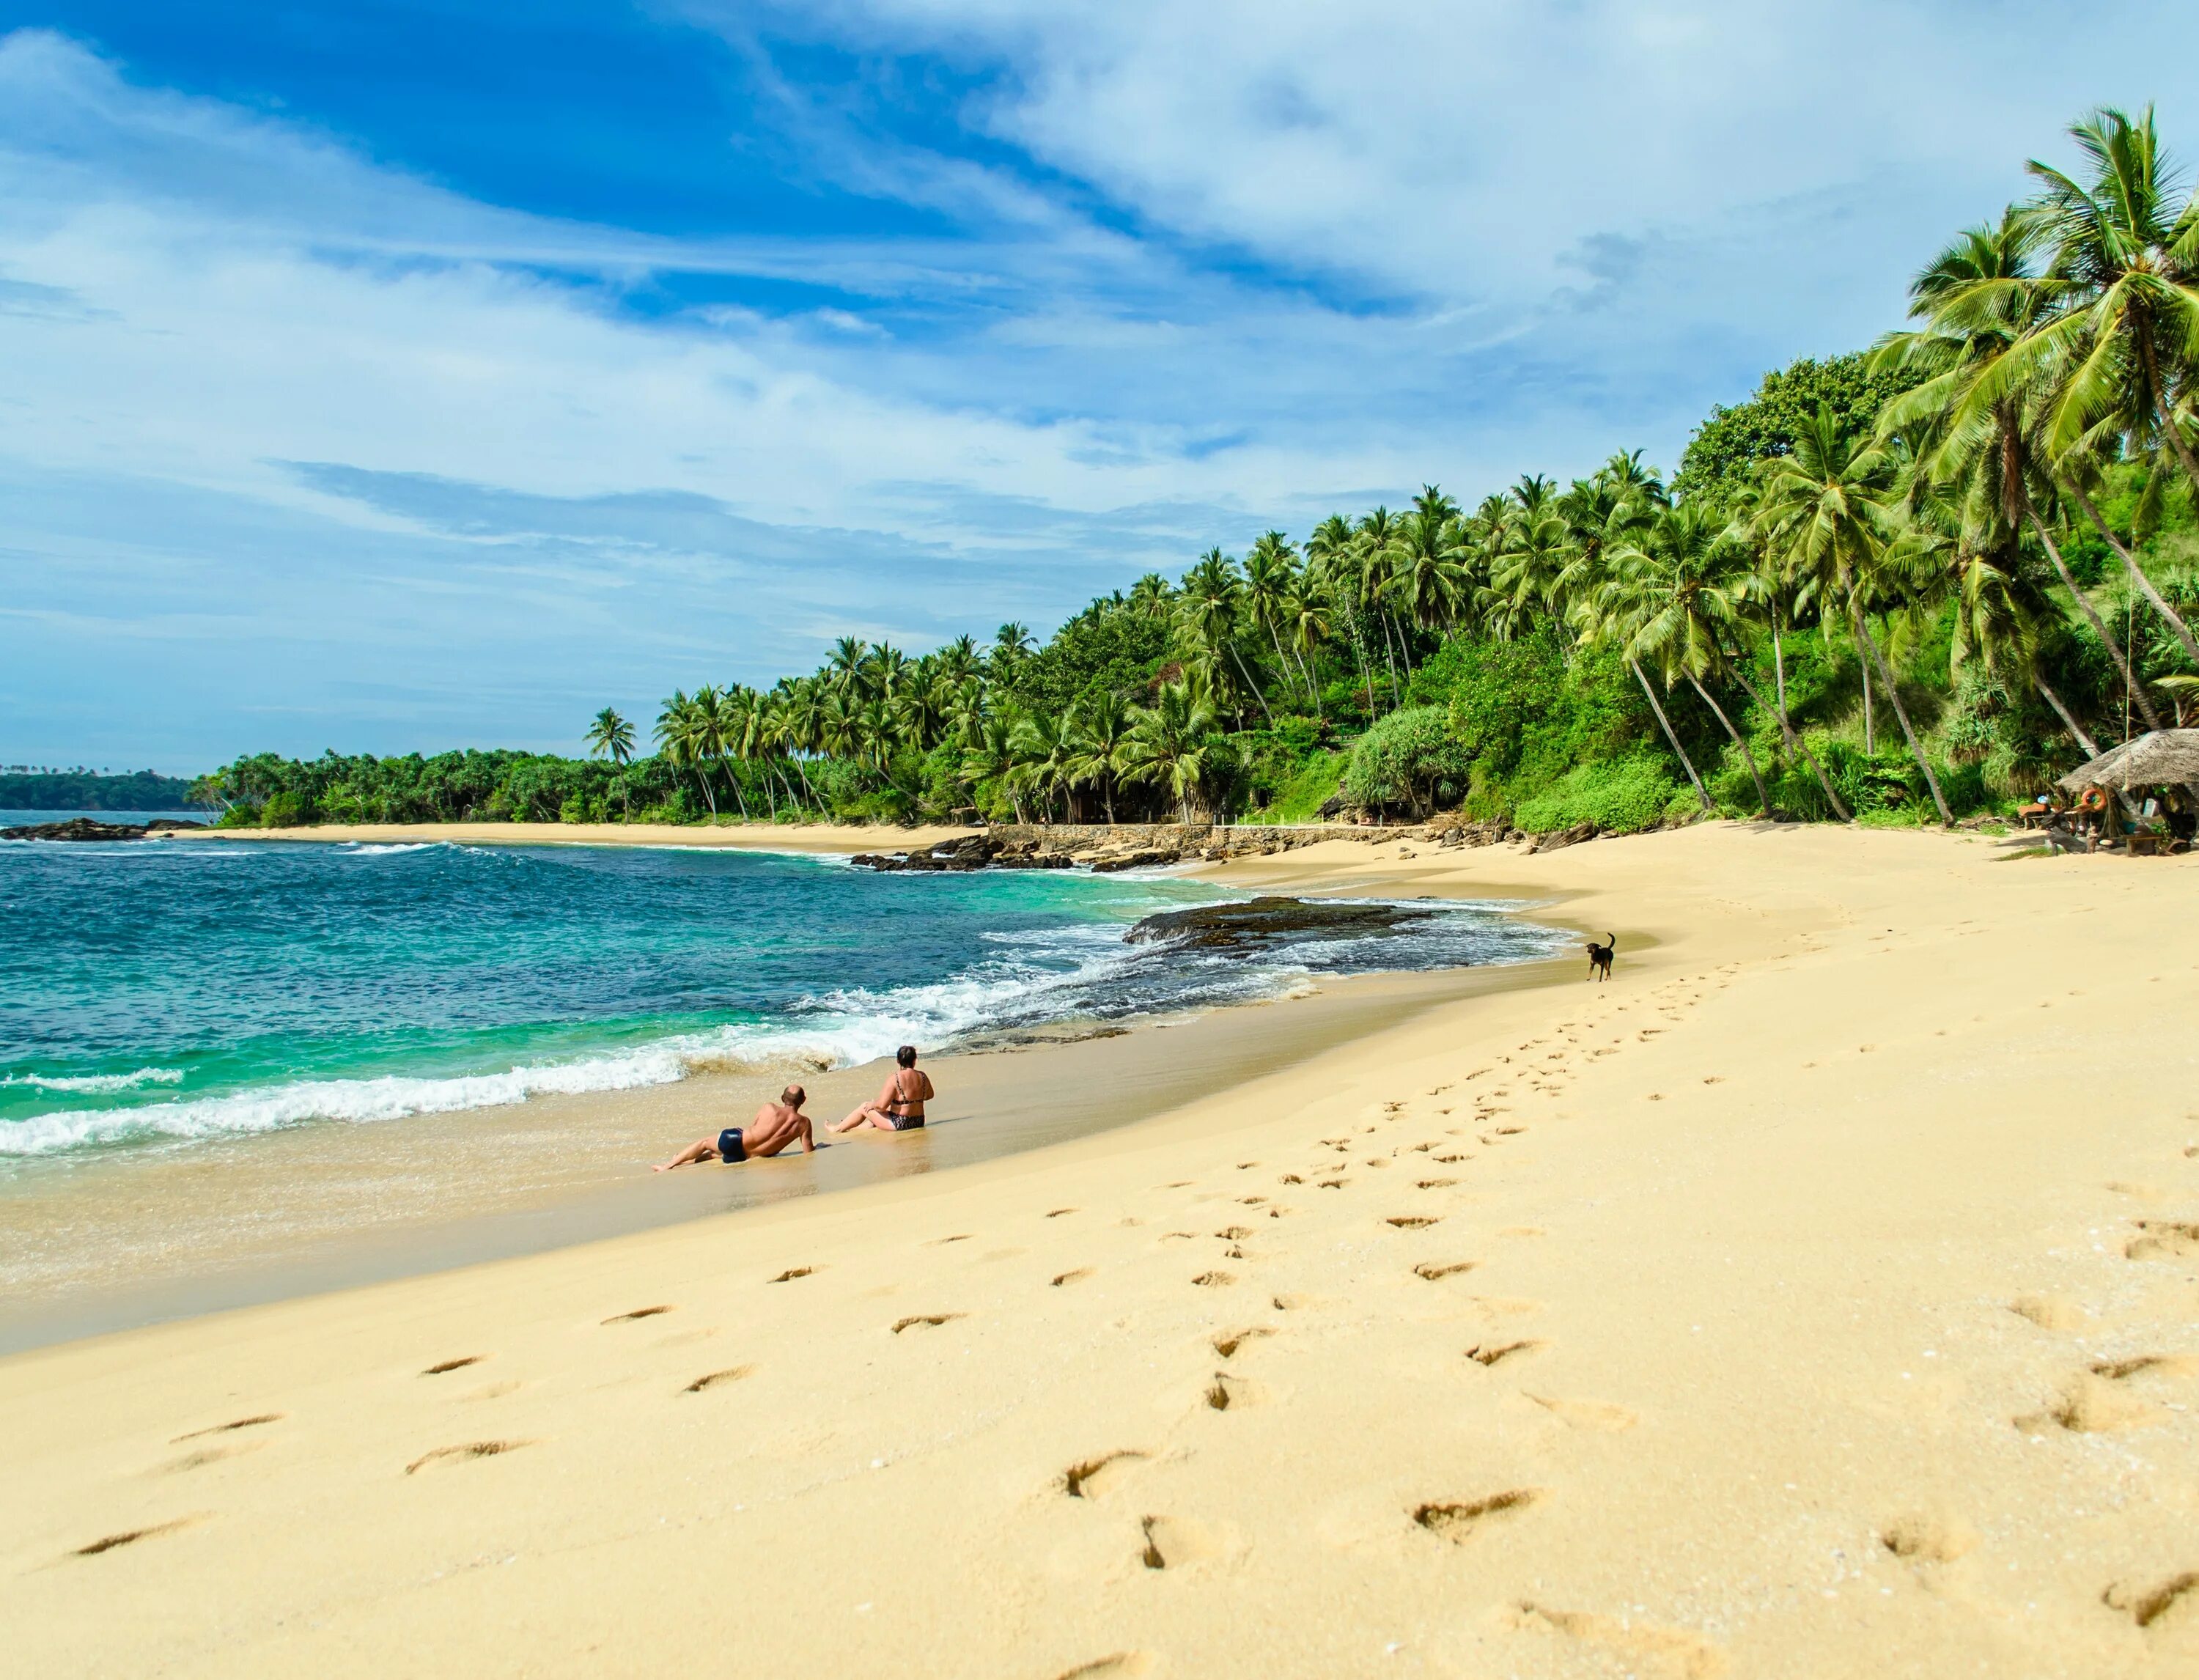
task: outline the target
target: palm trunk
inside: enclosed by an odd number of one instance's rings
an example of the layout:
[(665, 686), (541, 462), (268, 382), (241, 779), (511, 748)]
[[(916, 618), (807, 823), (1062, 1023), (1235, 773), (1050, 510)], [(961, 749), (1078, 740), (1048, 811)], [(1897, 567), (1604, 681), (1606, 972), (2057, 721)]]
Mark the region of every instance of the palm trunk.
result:
[(2132, 554), (2110, 529), (2088, 496), (2080, 489), (2072, 487), (2071, 492), (2098, 531), (2116, 552), (2132, 582), (2138, 587), (2164, 621), (2168, 623), (2196, 664), (2199, 666), (2199, 643), (2185, 621), (2162, 597)]
[[(1801, 737), (1793, 727), (1785, 709), (1782, 691), (1776, 715), (1784, 738), (1791, 750), (1797, 751), (1811, 767), (1829, 801), (1843, 822), (1852, 822), (1853, 817), (1839, 796), (1827, 773)], [(1761, 701), (1745, 675), (1736, 667), (1733, 674), (1755, 705), (1761, 709)]]
[(1705, 811), (1711, 812), (1713, 808), (1690, 760), (1679, 743), (1662, 707), (1637, 662), (1630, 658), (1628, 663), (1641, 685), (1671, 747), (1682, 763)]
[(1268, 719), (1270, 729), (1274, 728), (1274, 715), (1258, 685), (1251, 677), (1248, 670), (1232, 642), (1228, 645), (1230, 655), (1247, 685), (1254, 693)]
[(1397, 678), (1397, 663), (1391, 642), (1390, 620), (1385, 610), (1377, 608), (1385, 636), (1385, 662), (1393, 698), (1393, 710), (1402, 709), (1402, 697)]
[(1859, 611), (1855, 612), (1856, 631), (1878, 669), (1913, 757), (1924, 775), (1943, 825), (1951, 825), (1953, 820), (1933, 770), (1917, 739), (1898, 692), (1893, 676)]
[(1289, 684), (1292, 670), (1291, 662), (1284, 653), (1279, 634), (1274, 623), (1270, 621), (1266, 627), (1269, 631), (1272, 643), (1278, 655), (1279, 666), (1285, 676), (1286, 688)]
[(1872, 685), (1869, 662), (1866, 660), (1860, 662), (1866, 755), (1875, 757), (1875, 723)]
[(1305, 682), (1309, 698), (1315, 709), (1317, 720), (1326, 720), (1312, 669), (1301, 651), (1294, 647), (1292, 652), (1298, 664)]
[(1353, 640), (1355, 651), (1367, 694), (1370, 725), (1375, 716), (1375, 703), (1370, 669), (1365, 653), (1359, 613), (1353, 612)]
[(2149, 699), (2136, 684), (2122, 651), (2084, 591), (2078, 586), (2052, 538), (2035, 511), (2030, 511), (2031, 521), (2062, 582), (2069, 591), (2110, 657), (2123, 681), (2126, 694), (2134, 698), (2150, 730), (2161, 727)]
[(1783, 667), (1783, 648), (1779, 624), (1775, 617), (1773, 627), (1775, 663), (1775, 676), (1778, 712), (1782, 727), (1792, 738), (1793, 732), (1787, 721), (1787, 696)]
[(2044, 680), (2033, 676), (2034, 685), (2090, 759), (2101, 756), (2101, 749), (2080, 726), (2058, 695)]
[(1772, 816), (1766, 788), (1752, 751), (1722, 709), (1694, 675), (1689, 672), (1688, 680), (1697, 693), (1711, 709), (1741, 753), (1759, 792), (1760, 809), (1768, 822)]
[(714, 822), (717, 815), (714, 793), (710, 787), (707, 773), (698, 770), (698, 785), (704, 793), (708, 807)]

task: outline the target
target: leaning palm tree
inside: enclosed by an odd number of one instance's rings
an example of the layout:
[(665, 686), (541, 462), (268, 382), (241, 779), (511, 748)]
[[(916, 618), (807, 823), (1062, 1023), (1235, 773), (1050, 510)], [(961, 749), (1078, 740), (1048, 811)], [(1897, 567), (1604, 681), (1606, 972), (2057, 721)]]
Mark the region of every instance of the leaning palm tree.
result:
[(2185, 190), (2160, 144), (2150, 107), (2136, 119), (2104, 107), (2069, 130), (2091, 167), (2085, 184), (2036, 160), (2028, 167), (2043, 188), (2026, 213), (2052, 249), (2042, 290), (2051, 290), (2054, 308), (2016, 346), (2018, 359), (2038, 383), (2053, 391), (2044, 411), (2044, 441), (2060, 481), (2120, 558), (2133, 584), (2199, 662), (2199, 640), (2155, 586), (2100, 512), (2090, 489), (2102, 454), (2117, 447), (2144, 458), (2167, 446), (2199, 492), (2199, 456), (2176, 416), (2179, 400), (2199, 370), (2199, 201)]
[(1316, 679), (1319, 646), (1329, 637), (1333, 610), (1309, 579), (1301, 578), (1285, 602), (1283, 611), (1287, 641), (1298, 662), (1318, 719), (1323, 718), (1321, 698)]
[[(2066, 317), (2057, 313), (2067, 283), (2034, 271), (2042, 226), (2037, 216), (2010, 208), (1996, 225), (1967, 230), (1920, 273), (1910, 287), (1910, 315), (1923, 325), (1884, 336), (1870, 354), (1874, 371), (1900, 366), (1925, 374), (1924, 382), (1887, 402), (1879, 417), (1882, 441), (1916, 428), (1925, 441), (1914, 458), (1918, 475), (1961, 504), (1966, 521), (2004, 572), (2016, 563), (2005, 551), (2028, 527), (2151, 727), (2159, 726), (2119, 643), (2072, 572), (2055, 537), (2053, 511), (2062, 487), (2044, 469), (2056, 395), (2038, 349), (2041, 336)], [(2050, 703), (2067, 720), (2068, 713), (2056, 697)]]
[(1772, 818), (1768, 791), (1749, 744), (1701, 680), (1705, 674), (1720, 673), (1730, 665), (1726, 650), (1741, 621), (1741, 604), (1747, 587), (1748, 562), (1746, 551), (1727, 540), (1723, 523), (1690, 504), (1661, 512), (1637, 541), (1611, 555), (1601, 612), (1624, 631), (1621, 654), (1634, 663), (1646, 660), (1659, 668), (1669, 685), (1673, 674), (1683, 677), (1716, 717), (1743, 757), (1757, 790), (1763, 817)]
[(1133, 716), (1122, 751), (1126, 781), (1157, 783), (1177, 801), (1180, 820), (1187, 825), (1192, 820), (1193, 801), (1209, 772), (1211, 749), (1219, 720), (1211, 703), (1198, 685), (1187, 682), (1164, 684), (1150, 708), (1139, 708)]
[(1816, 579), (1827, 598), (1845, 604), (1856, 639), (1875, 668), (1944, 825), (1953, 818), (1899, 693), (1891, 668), (1869, 629), (1864, 604), (1881, 581), (1881, 563), (1896, 522), (1887, 505), (1893, 478), (1893, 458), (1872, 440), (1845, 435), (1831, 414), (1823, 408), (1795, 430), (1792, 454), (1769, 460), (1758, 517), (1758, 534), (1776, 564), (1788, 575)]
[(1352, 546), (1359, 599), (1380, 624), (1394, 709), (1403, 704), (1397, 668), (1398, 658), (1392, 644), (1392, 621), (1385, 606), (1401, 546), (1398, 517), (1379, 505), (1360, 520), (1353, 533)]
[(1017, 822), (1024, 820), (1020, 785), (1013, 775), (1018, 765), (1015, 741), (1017, 719), (1012, 715), (997, 711), (983, 718), (965, 746), (960, 773), (961, 779), (981, 798), (986, 788), (1008, 795)]

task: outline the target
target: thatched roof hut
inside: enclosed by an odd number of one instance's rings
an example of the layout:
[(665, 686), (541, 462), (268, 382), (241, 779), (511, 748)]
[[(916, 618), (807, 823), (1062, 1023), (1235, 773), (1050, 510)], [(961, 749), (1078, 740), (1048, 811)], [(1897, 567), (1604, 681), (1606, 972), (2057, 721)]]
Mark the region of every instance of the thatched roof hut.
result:
[(2113, 790), (2126, 790), (2138, 788), (2199, 783), (2199, 728), (2154, 731), (2135, 737), (2059, 779), (2058, 786), (2074, 794), (2094, 784)]

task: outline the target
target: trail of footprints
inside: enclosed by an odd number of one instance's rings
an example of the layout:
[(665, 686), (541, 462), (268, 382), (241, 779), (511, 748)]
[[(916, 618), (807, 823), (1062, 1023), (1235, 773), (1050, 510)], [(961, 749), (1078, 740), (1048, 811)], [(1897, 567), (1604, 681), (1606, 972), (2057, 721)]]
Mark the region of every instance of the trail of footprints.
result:
[[(1461, 1168), (1478, 1158), (1458, 1140), (1473, 1136), (1485, 1150), (1530, 1132), (1512, 1105), (1528, 1093), (1549, 1100), (1560, 1095), (1578, 1068), (1657, 1038), (1665, 1026), (1626, 1026), (1636, 1009), (1669, 1024), (1681, 1020), (1718, 972), (1675, 982), (1624, 1003), (1610, 999), (1425, 1094), (1431, 1101), (1385, 1100), (1356, 1128), (1311, 1141), (1307, 1164), (1276, 1174), (1278, 1187), (1362, 1194), (1370, 1190), (1440, 1198), (1462, 1185), (1457, 1174), (1391, 1174), (1401, 1160)], [(1525, 1486), (1431, 1497), (1399, 1512), (1399, 1520), (1445, 1547), (1467, 1547), (1490, 1531), (1528, 1516), (1549, 1493)], [(1252, 1323), (1211, 1333), (1203, 1346), (1222, 1365), (1199, 1381), (1200, 1412), (1224, 1416), (1260, 1402), (1263, 1390), (1236, 1368), (1251, 1348), (1286, 1335), (1276, 1324)], [(1213, 1530), (1191, 1517), (1147, 1511), (1137, 1514), (1130, 1547), (1143, 1570), (1165, 1573), (1216, 1557), (1222, 1546)], [(1171, 1230), (1154, 1240), (1219, 1243), (1216, 1258), (1257, 1269), (1263, 1257), (1251, 1245), (1295, 1210), (1262, 1191), (1231, 1198), (1263, 1224), (1228, 1223), (1206, 1235)], [(1159, 1455), (1146, 1446), (1117, 1446), (1069, 1465), (1058, 1478), (1060, 1496), (1082, 1502), (1105, 1502), (1128, 1474)], [(542, 1444), (530, 1438), (493, 1437), (432, 1446), (400, 1467), (405, 1477), (443, 1473)], [(1546, 1343), (1533, 1337), (1480, 1339), (1461, 1350), (1465, 1364), (1492, 1372), (1528, 1362)], [(1605, 1430), (1630, 1426), (1633, 1416), (1619, 1407), (1527, 1394), (1526, 1398), (1572, 1424)], [(207, 1520), (201, 1512), (99, 1537), (72, 1550), (73, 1557), (96, 1558)], [(2129, 1597), (2132, 1615), (2145, 1625), (2199, 1590), (2199, 1574), (2161, 1582)], [(2199, 1253), (2199, 1226), (2143, 1220), (2132, 1252)], [(678, 1397), (715, 1396), (745, 1382), (758, 1368), (747, 1362), (704, 1372), (676, 1386)], [(1148, 1654), (1118, 1651), (1065, 1671), (1060, 1677), (1144, 1675), (1153, 1668)], [(1409, 1275), (1439, 1288), (1474, 1271), (1479, 1260), (1449, 1255), (1408, 1262)], [(1603, 1625), (1595, 1617), (1522, 1604), (1519, 1615), (1538, 1628), (1576, 1634)], [(1406, 1240), (1440, 1226), (1444, 1214), (1414, 1210), (1378, 1212), (1378, 1228)], [(927, 1333), (966, 1317), (961, 1311), (908, 1314), (881, 1327), (896, 1339)], [(285, 1421), (281, 1413), (265, 1412), (188, 1432), (176, 1442), (269, 1428)], [(1914, 1528), (1889, 1531), (1888, 1543), (1922, 1558), (1950, 1549), (1950, 1542)], [(469, 1352), (417, 1368), (422, 1379), (440, 1379), (489, 1363), (492, 1355)], [(674, 1303), (633, 1307), (600, 1321), (610, 1333), (676, 1312)], [(1191, 1286), (1218, 1292), (1235, 1290), (1241, 1275), (1210, 1263), (1188, 1275)], [(2143, 1359), (2085, 1374), (2096, 1383), (2126, 1382), (2160, 1368), (2160, 1360)], [(1532, 1310), (1536, 1304), (1468, 1297), (1484, 1321)], [(1458, 1122), (1412, 1142), (1384, 1143), (1385, 1131), (1448, 1119)], [(1100, 1268), (1084, 1263), (1051, 1275), (1041, 1286), (1065, 1290), (1093, 1278)], [(1286, 1292), (1269, 1297), (1275, 1313), (1303, 1313), (1318, 1304)], [(781, 1286), (815, 1277), (819, 1266), (791, 1265), (764, 1280)], [(949, 1233), (925, 1245), (940, 1249), (970, 1240), (974, 1233)], [(1210, 1189), (1192, 1179), (1167, 1184), (1165, 1190)], [(1048, 1222), (1076, 1216), (1076, 1207), (1047, 1210)], [(1260, 1172), (1262, 1162), (1235, 1162), (1238, 1173)], [(490, 1397), (519, 1386), (516, 1382), (475, 1392)]]

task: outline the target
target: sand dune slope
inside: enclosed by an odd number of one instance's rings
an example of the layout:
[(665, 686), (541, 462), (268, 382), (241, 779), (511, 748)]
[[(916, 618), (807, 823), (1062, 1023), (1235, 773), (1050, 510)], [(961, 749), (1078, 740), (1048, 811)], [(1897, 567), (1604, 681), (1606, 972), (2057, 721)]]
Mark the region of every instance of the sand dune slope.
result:
[(1728, 826), (1525, 858), (1334, 844), (1228, 876), (1389, 892), (1540, 892), (1622, 942), (1613, 983), (1586, 987), (1569, 963), (1545, 984), (1442, 1010), (1298, 1070), (1122, 1132), (963, 1171), (480, 1269), (50, 1350), (0, 1362), (0, 1602), (14, 1671), (44, 1674), (739, 1673), (1033, 1676), (2193, 1674), (2199, 1654), (2199, 871), (2183, 861), (2001, 861), (1987, 842)]

